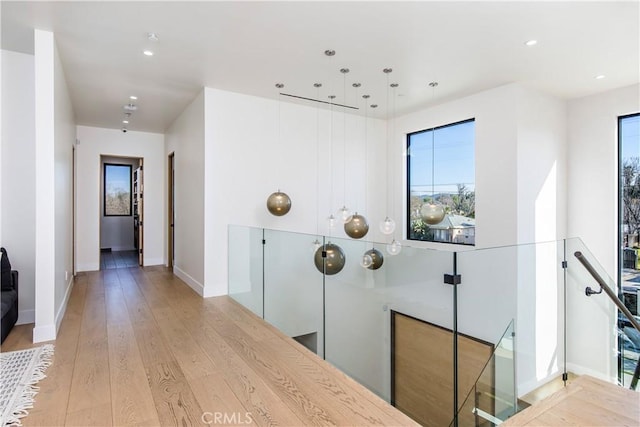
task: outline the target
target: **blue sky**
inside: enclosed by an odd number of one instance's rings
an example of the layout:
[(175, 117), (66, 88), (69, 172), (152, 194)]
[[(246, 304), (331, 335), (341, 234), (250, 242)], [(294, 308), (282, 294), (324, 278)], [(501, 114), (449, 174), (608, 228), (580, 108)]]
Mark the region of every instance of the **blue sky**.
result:
[[(435, 166), (434, 180), (435, 184), (435, 193), (450, 192), (457, 192), (457, 184), (465, 184), (469, 190), (475, 190), (475, 151), (474, 147), (475, 131), (475, 122), (471, 121), (452, 126), (448, 126), (431, 131), (410, 135), (410, 180), (412, 193), (421, 194), (432, 194), (432, 154), (435, 150), (434, 162)], [(432, 151), (432, 136), (434, 149)]]
[(110, 165), (106, 165), (105, 176), (105, 181), (107, 185), (107, 189), (109, 192), (117, 190), (129, 192), (130, 191), (131, 169), (127, 166)]
[(640, 157), (640, 116), (634, 116), (630, 117), (622, 119), (620, 133), (621, 131), (622, 158), (626, 159), (634, 157)]

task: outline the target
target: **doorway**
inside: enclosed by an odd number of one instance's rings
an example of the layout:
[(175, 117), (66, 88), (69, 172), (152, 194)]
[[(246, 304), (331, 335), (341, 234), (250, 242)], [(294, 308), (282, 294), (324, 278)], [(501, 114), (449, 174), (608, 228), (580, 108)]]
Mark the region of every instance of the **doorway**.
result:
[(101, 159), (100, 220), (100, 269), (125, 268), (143, 265), (143, 214), (144, 210), (143, 201), (144, 182), (143, 177), (143, 158), (137, 158), (110, 156), (102, 155)]
[[(453, 331), (393, 310), (391, 316), (391, 359), (392, 363), (391, 380), (391, 404), (422, 425), (435, 427), (451, 425), (454, 415), (453, 410), (454, 402), (453, 365), (454, 361), (453, 346), (454, 335)], [(493, 367), (489, 362), (494, 348), (492, 344), (463, 334), (458, 334), (458, 407), (455, 412), (460, 410), (474, 384), (484, 369), (489, 369), (489, 377), (493, 379)], [(461, 425), (481, 425), (474, 415), (470, 411), (462, 415)], [(492, 405), (493, 401), (481, 403), (486, 407)], [(490, 413), (495, 413), (494, 407)]]
[(173, 152), (168, 155), (168, 193), (167, 197), (168, 203), (168, 246), (168, 254), (167, 258), (168, 262), (167, 266), (173, 270), (175, 255), (175, 153)]

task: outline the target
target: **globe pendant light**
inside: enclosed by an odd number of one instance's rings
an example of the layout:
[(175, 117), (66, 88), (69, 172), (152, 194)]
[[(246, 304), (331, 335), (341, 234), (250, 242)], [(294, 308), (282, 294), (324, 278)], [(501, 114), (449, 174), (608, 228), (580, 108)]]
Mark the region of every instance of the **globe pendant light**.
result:
[[(376, 270), (380, 268), (383, 264), (384, 260), (383, 254), (375, 248), (373, 248), (365, 252), (363, 256), (363, 260), (361, 264), (363, 267), (371, 270)], [(367, 261), (365, 264), (365, 260)]]
[[(420, 216), (425, 223), (429, 225), (434, 225), (442, 222), (445, 216), (445, 210), (443, 205), (435, 201), (435, 184), (434, 180), (435, 172), (435, 160), (434, 162), (435, 154), (435, 129), (432, 129), (432, 196), (431, 200), (420, 208)], [(436, 82), (431, 82), (429, 84), (435, 92), (435, 87), (439, 84)]]
[(360, 264), (363, 268), (367, 268), (368, 269), (373, 263), (373, 259), (371, 255), (367, 252), (364, 253), (361, 259)]
[(441, 204), (437, 203), (433, 200), (424, 204), (420, 209), (420, 215), (423, 221), (427, 224), (432, 225), (439, 224), (444, 219), (445, 213), (444, 208)]
[(346, 260), (343, 250), (337, 245), (329, 242), (317, 250), (314, 257), (314, 263), (319, 272), (328, 275), (334, 275), (340, 272), (344, 267)]
[(281, 216), (285, 215), (290, 211), (291, 207), (291, 200), (287, 194), (282, 192), (279, 190), (270, 195), (267, 200), (267, 208), (270, 213), (275, 216)]
[[(391, 235), (395, 230), (396, 225), (395, 221), (386, 215), (384, 220), (379, 223), (380, 232), (386, 235)], [(387, 111), (386, 117), (387, 121), (386, 125), (387, 127), (387, 145), (391, 139), (389, 136), (388, 127), (389, 129), (388, 121), (389, 123), (389, 91), (388, 87), (391, 87), (395, 89), (398, 85), (395, 83), (389, 85), (389, 75), (393, 70), (390, 68), (386, 68), (382, 70), (386, 74), (387, 82), (387, 103), (386, 107)], [(389, 187), (388, 182), (388, 155), (385, 164), (385, 178), (387, 181), (387, 193)], [(394, 109), (394, 125), (395, 123), (395, 107)], [(388, 193), (387, 196), (387, 205), (388, 203)], [(393, 182), (392, 187), (393, 189)], [(394, 94), (395, 97), (395, 91)]]
[[(266, 205), (269, 212), (275, 216), (284, 216), (291, 210), (291, 199), (286, 193), (282, 192), (279, 189), (270, 195), (267, 200)], [(281, 149), (281, 101), (280, 97), (281, 95), (279, 92), (278, 97), (278, 148)], [(275, 88), (282, 89), (285, 85), (281, 83), (277, 83)]]
[(396, 225), (395, 221), (387, 216), (381, 223), (380, 221), (379, 228), (380, 230), (383, 234), (388, 235), (392, 234), (394, 232)]
[(398, 255), (401, 251), (402, 247), (400, 243), (397, 240), (393, 239), (393, 240), (390, 244), (386, 245), (386, 250), (388, 254), (393, 256)]
[(359, 239), (365, 236), (369, 230), (369, 226), (364, 216), (360, 215), (356, 212), (355, 214), (351, 216), (348, 222), (344, 224), (344, 229), (346, 234), (350, 237), (355, 239)]

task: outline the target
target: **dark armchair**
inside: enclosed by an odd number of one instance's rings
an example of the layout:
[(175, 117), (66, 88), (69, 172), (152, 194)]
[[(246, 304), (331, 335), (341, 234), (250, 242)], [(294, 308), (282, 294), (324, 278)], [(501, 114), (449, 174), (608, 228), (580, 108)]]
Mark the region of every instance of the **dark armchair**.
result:
[(0, 342), (3, 342), (17, 321), (18, 317), (18, 271), (10, 270), (10, 265), (5, 251), (2, 247), (2, 263), (3, 270), (8, 266), (8, 271), (2, 271), (1, 302), (1, 338)]

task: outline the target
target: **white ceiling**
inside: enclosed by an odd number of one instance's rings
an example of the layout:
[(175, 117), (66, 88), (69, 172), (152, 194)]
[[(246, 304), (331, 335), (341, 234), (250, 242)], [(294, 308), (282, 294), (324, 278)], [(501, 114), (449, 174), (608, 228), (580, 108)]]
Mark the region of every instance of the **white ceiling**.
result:
[[(79, 125), (120, 128), (125, 103), (131, 93), (138, 96), (139, 111), (133, 115), (129, 129), (162, 133), (204, 86), (277, 99), (276, 81), (285, 84), (284, 92), (315, 98), (318, 94), (312, 83), (323, 82), (320, 98), (325, 99), (331, 93), (337, 95), (336, 102), (362, 106), (361, 94), (371, 94), (370, 103), (381, 104), (377, 114), (386, 114), (387, 84), (382, 68), (392, 67), (391, 82), (398, 82), (397, 115), (511, 82), (520, 82), (565, 99), (583, 96), (640, 82), (640, 13), (638, 1), (568, 2), (363, 2), (12, 2), (2, 1), (2, 49), (33, 53), (33, 28), (54, 31)], [(345, 99), (342, 67), (350, 68)], [(157, 33), (159, 41), (152, 43), (146, 38), (149, 32)], [(141, 52), (150, 47), (156, 55), (147, 58)], [(536, 38), (539, 44), (529, 48), (523, 43)], [(324, 56), (325, 49), (337, 50), (333, 58)], [(354, 82), (363, 83), (358, 93), (350, 86)], [(432, 81), (440, 82), (434, 92), (427, 84)], [(602, 74), (607, 78), (596, 80), (594, 76)]]

